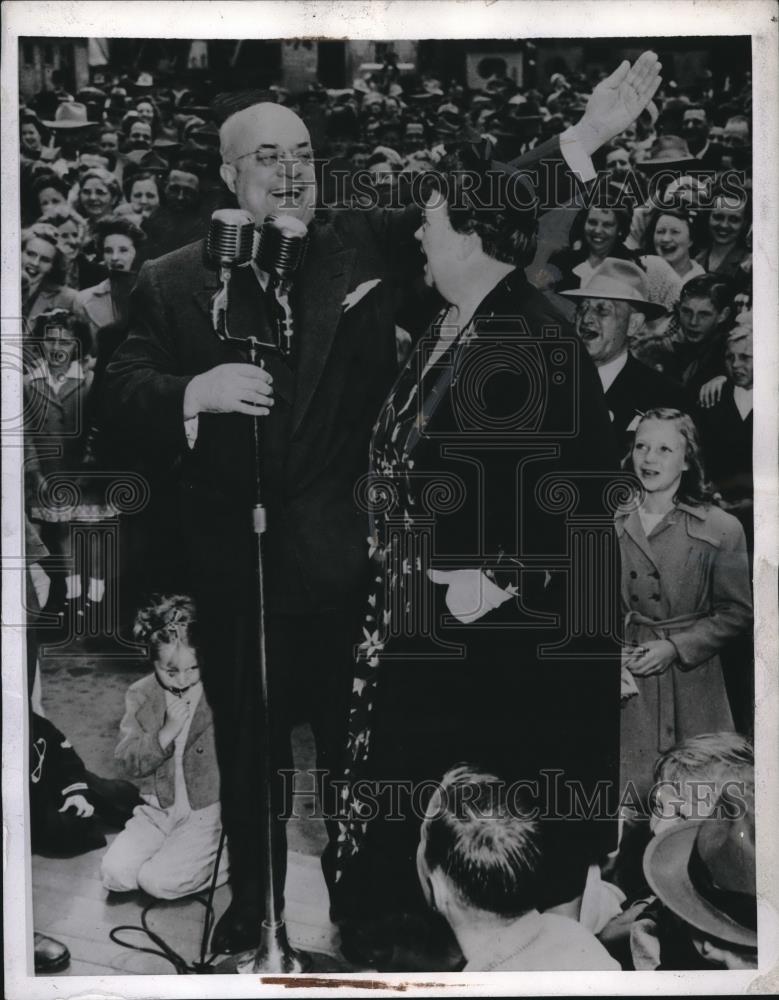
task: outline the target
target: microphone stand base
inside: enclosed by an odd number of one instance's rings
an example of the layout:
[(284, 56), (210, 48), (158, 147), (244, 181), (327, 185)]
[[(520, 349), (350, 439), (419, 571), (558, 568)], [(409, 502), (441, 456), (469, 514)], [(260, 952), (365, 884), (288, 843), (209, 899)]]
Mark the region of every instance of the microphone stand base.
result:
[(215, 966), (214, 971), (220, 974), (299, 974), (312, 970), (315, 963), (307, 953), (296, 951), (289, 943), (284, 922), (270, 925), (263, 921), (260, 944), (257, 948), (229, 956)]

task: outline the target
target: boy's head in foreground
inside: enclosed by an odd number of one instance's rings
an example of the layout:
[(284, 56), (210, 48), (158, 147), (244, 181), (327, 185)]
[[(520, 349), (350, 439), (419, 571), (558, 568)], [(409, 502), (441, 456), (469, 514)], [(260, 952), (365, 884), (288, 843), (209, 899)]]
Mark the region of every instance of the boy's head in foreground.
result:
[(742, 795), (754, 783), (754, 757), (752, 744), (748, 739), (735, 732), (716, 732), (695, 736), (681, 742), (669, 750), (657, 760), (654, 770), (654, 797), (650, 819), (651, 830), (656, 836), (679, 821), (703, 819), (711, 815), (722, 794)]
[(541, 843), (538, 823), (532, 817), (528, 803), (496, 777), (465, 764), (448, 771), (430, 800), (422, 826), (417, 856), (418, 873), (428, 904), (441, 913), (455, 930), (464, 923), (491, 918), (508, 922), (537, 907), (541, 880)]

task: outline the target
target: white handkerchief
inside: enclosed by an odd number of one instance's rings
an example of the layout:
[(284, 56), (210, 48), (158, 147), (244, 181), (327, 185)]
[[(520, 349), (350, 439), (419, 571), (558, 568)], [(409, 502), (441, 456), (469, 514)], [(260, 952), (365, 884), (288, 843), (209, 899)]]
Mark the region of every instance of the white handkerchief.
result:
[(346, 312), (359, 302), (365, 295), (381, 282), (380, 277), (363, 282), (353, 290), (347, 294), (343, 301), (343, 311)]

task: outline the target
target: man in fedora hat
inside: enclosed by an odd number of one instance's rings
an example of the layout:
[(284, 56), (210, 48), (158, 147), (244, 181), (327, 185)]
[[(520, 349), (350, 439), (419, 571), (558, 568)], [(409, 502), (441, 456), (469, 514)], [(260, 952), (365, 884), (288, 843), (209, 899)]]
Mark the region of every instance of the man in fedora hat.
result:
[(648, 883), (665, 907), (683, 921), (692, 943), (699, 955), (711, 966), (729, 969), (753, 969), (757, 967), (757, 927), (754, 792), (753, 788), (747, 788), (744, 795), (722, 796), (712, 817), (695, 822), (676, 824), (652, 840), (644, 856), (644, 872)]
[(60, 146), (58, 155), (53, 160), (53, 169), (62, 177), (75, 180), (80, 148), (86, 140), (94, 135), (99, 128), (99, 123), (89, 120), (87, 108), (85, 104), (71, 100), (63, 103), (58, 107), (54, 119), (42, 123), (54, 132), (56, 145)]
[(630, 345), (639, 335), (646, 319), (652, 319), (664, 313), (664, 307), (648, 300), (646, 274), (635, 264), (628, 260), (606, 258), (581, 287), (560, 293), (576, 303), (576, 331), (597, 368), (621, 453), (625, 454), (631, 445), (633, 433), (641, 415), (649, 409), (662, 406), (676, 408), (689, 413), (692, 404), (684, 389), (665, 376), (637, 360), (630, 352)]
[(83, 130), (96, 127), (98, 123), (90, 121), (88, 117), (88, 110), (85, 104), (71, 100), (60, 104), (55, 114), (54, 120), (42, 122), (44, 125), (57, 133), (70, 132), (77, 130)]

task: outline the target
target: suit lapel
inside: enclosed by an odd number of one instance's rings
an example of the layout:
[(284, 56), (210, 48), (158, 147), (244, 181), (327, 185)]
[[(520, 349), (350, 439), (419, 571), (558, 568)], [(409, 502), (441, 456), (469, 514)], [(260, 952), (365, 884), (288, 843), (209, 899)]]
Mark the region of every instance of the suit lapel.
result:
[(292, 420), (292, 436), (297, 433), (309, 408), (330, 353), (342, 313), (343, 301), (349, 288), (356, 250), (344, 248), (332, 225), (312, 226), (310, 244), (301, 270), (295, 281), (296, 286), (293, 292), (293, 308), (295, 312), (296, 334), (300, 339), (296, 394)]

